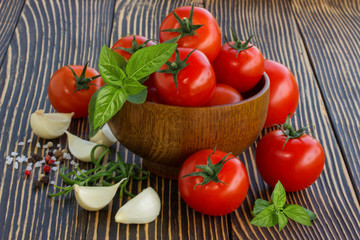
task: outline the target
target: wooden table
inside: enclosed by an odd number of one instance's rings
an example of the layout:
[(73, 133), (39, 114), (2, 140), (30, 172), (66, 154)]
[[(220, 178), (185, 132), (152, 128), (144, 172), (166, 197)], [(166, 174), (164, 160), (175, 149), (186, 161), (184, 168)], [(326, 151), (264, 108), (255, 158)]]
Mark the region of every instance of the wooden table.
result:
[[(29, 156), (32, 152), (44, 153), (44, 149), (35, 147), (38, 141), (42, 146), (48, 141), (38, 138), (32, 132), (29, 123), (31, 113), (38, 109), (43, 109), (47, 112), (54, 112), (48, 99), (47, 88), (50, 77), (60, 67), (70, 64), (83, 64), (89, 60), (89, 65), (97, 68), (99, 53), (102, 45), (110, 46), (119, 38), (129, 32), (157, 39), (160, 23), (172, 9), (192, 2), (169, 0), (125, 0), (93, 1), (1, 0), (0, 5), (0, 129), (0, 239), (253, 239), (360, 239), (360, 208), (359, 204), (360, 190), (360, 86), (360, 5), (358, 0), (262, 0), (218, 0), (198, 1), (197, 5), (202, 6), (211, 11), (218, 21), (223, 32), (228, 35), (230, 25), (243, 37), (255, 34), (258, 39), (257, 45), (266, 58), (273, 59), (287, 65), (293, 72), (299, 84), (300, 98), (298, 109), (292, 123), (299, 127), (311, 122), (315, 127), (312, 133), (324, 147), (326, 158), (324, 170), (319, 179), (309, 188), (300, 192), (287, 194), (288, 202), (299, 204), (314, 211), (318, 217), (309, 228), (291, 221), (281, 233), (275, 228), (260, 228), (250, 225), (252, 207), (256, 198), (269, 199), (272, 190), (263, 182), (254, 163), (255, 144), (239, 156), (249, 172), (250, 186), (246, 201), (234, 212), (224, 217), (211, 217), (195, 212), (181, 200), (176, 182), (152, 175), (149, 180), (141, 183), (133, 182), (130, 187), (134, 194), (149, 185), (158, 191), (162, 202), (162, 212), (155, 222), (144, 225), (127, 225), (115, 223), (114, 216), (120, 205), (128, 199), (116, 197), (108, 207), (98, 212), (86, 212), (77, 205), (73, 194), (51, 199), (46, 195), (54, 190), (52, 185), (43, 186), (37, 191), (33, 190), (33, 183), (41, 172), (39, 168), (33, 170), (31, 178), (26, 179), (24, 173), (27, 164), (20, 164), (17, 170), (11, 165), (5, 165), (5, 157), (13, 152)], [(86, 138), (88, 134), (88, 123), (86, 118), (71, 122), (70, 131)], [(141, 163), (141, 159), (118, 144), (111, 148), (120, 152), (125, 161)], [(57, 171), (49, 175), (58, 185), (62, 183)], [(66, 138), (62, 137), (53, 142), (66, 147)], [(17, 145), (21, 141), (25, 142), (24, 146)], [(81, 168), (91, 167), (82, 163)], [(34, 142), (26, 143), (31, 138)], [(260, 137), (268, 131), (264, 130)]]

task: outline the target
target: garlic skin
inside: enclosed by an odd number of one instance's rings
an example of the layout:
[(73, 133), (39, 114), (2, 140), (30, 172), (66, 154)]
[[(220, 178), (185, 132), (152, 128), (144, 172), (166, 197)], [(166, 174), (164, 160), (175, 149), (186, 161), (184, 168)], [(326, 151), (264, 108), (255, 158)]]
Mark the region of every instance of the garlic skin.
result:
[(115, 221), (119, 223), (134, 224), (143, 224), (151, 222), (155, 220), (160, 213), (161, 207), (161, 202), (158, 194), (152, 187), (148, 187), (132, 199), (130, 200), (124, 205), (119, 209), (115, 216)]
[(30, 123), (32, 129), (35, 133), (38, 136), (45, 139), (53, 139), (59, 137), (65, 133), (69, 126), (71, 122), (72, 117), (75, 113), (47, 113), (45, 114), (43, 110), (38, 110), (31, 114)]
[(80, 186), (76, 184), (72, 185), (75, 193), (75, 197), (78, 204), (84, 209), (90, 211), (97, 211), (103, 208), (109, 204), (111, 202), (115, 195), (119, 187), (119, 185), (126, 179), (122, 179), (121, 181), (114, 185), (110, 186)]
[[(91, 162), (91, 152), (93, 148), (94, 147), (98, 144), (103, 144), (101, 140), (97, 143), (90, 142), (80, 138), (72, 134), (67, 131), (64, 132), (67, 134), (68, 140), (68, 147), (72, 155), (81, 161), (86, 162)], [(98, 147), (95, 151), (94, 155), (96, 159), (97, 159), (104, 150), (102, 147)]]
[(107, 123), (102, 127), (103, 128), (99, 130), (94, 137), (90, 138), (90, 141), (96, 143), (97, 143), (101, 141), (104, 142), (101, 144), (107, 145), (105, 146), (109, 147), (114, 144), (117, 140), (110, 129), (110, 128)]

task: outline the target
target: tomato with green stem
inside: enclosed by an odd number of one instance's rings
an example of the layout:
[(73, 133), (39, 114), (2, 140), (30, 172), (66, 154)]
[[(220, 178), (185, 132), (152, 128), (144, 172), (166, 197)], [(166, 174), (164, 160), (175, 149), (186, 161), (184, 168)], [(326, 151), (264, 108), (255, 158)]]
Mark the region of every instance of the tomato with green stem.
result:
[(122, 56), (127, 60), (129, 60), (132, 55), (133, 54), (138, 50), (142, 48), (150, 46), (155, 44), (154, 42), (142, 36), (136, 35), (129, 35), (124, 37), (123, 37), (116, 41), (112, 47), (112, 51), (113, 50), (118, 53)]
[(91, 97), (100, 87), (104, 85), (104, 82), (97, 71), (86, 64), (85, 66), (79, 65), (73, 65), (65, 66), (57, 70), (50, 79), (48, 87), (48, 94), (51, 105), (53, 106), (55, 110), (61, 113), (69, 113), (74, 112), (74, 118), (86, 117), (88, 114), (88, 107)]
[(226, 42), (221, 48), (220, 52), (218, 56), (212, 64), (215, 72), (216, 76), (218, 82), (227, 84), (235, 88), (241, 93), (247, 92), (248, 91), (255, 87), (262, 77), (264, 72), (264, 59), (262, 54), (260, 50), (255, 46), (250, 43), (252, 36), (246, 42), (240, 41), (232, 29), (231, 29), (234, 41), (229, 42), (226, 37)]
[(320, 175), (323, 169), (325, 161), (324, 151), (320, 143), (313, 137), (306, 134), (305, 135), (306, 127), (296, 130), (289, 124), (289, 116), (283, 126), (286, 130), (281, 129), (272, 131), (263, 136), (258, 143), (256, 150), (256, 163), (258, 170), (264, 181), (272, 187), (274, 187), (279, 180), (282, 184), (287, 192), (299, 191), (305, 189), (315, 182)]
[(191, 155), (183, 164), (180, 171), (178, 183), (180, 192), (183, 199), (190, 207), (199, 212), (204, 214), (216, 216), (225, 215), (232, 212), (240, 206), (246, 197), (249, 186), (249, 181), (246, 169), (242, 162), (233, 155), (225, 152), (214, 149), (201, 150)]
[(157, 90), (162, 100), (167, 104), (181, 106), (202, 106), (207, 103), (213, 94), (216, 84), (215, 74), (209, 61), (205, 55), (201, 51), (185, 48), (178, 48), (176, 51), (166, 64), (160, 68), (160, 70), (154, 73), (154, 82)]
[(167, 41), (177, 41), (179, 47), (196, 49), (204, 53), (208, 58), (211, 63), (218, 55), (221, 47), (221, 32), (218, 23), (214, 17), (207, 9), (199, 7), (194, 7), (194, 3), (192, 6), (184, 6), (177, 8), (167, 15), (161, 24), (159, 34), (159, 39), (161, 43)]

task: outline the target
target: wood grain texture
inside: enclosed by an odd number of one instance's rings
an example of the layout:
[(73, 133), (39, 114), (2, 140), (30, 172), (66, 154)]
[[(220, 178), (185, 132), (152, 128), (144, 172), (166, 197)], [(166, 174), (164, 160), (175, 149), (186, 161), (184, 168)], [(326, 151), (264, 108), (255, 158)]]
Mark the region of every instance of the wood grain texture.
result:
[(352, 239), (358, 239), (360, 234), (359, 221), (359, 203), (356, 198), (355, 192), (344, 160), (337, 142), (319, 89), (295, 21), (289, 1), (206, 1), (204, 6), (213, 13), (219, 22), (222, 30), (229, 35), (229, 26), (233, 26), (239, 34), (244, 39), (253, 34), (257, 36), (259, 49), (263, 52), (264, 57), (278, 61), (288, 66), (294, 73), (299, 85), (300, 93), (300, 100), (297, 113), (292, 121), (297, 127), (311, 123), (315, 125), (312, 135), (319, 139), (325, 150), (326, 160), (324, 170), (317, 182), (307, 189), (301, 192), (288, 194), (288, 202), (299, 204), (315, 211), (318, 216), (318, 220), (314, 221), (314, 227), (308, 228), (292, 222), (283, 230), (279, 233), (277, 229), (273, 228), (268, 229), (254, 227), (248, 224), (252, 217), (250, 212), (256, 198), (270, 199), (271, 191), (264, 182), (256, 169), (255, 160), (255, 150), (256, 144), (239, 157), (245, 164), (249, 172), (251, 186), (247, 198), (239, 210), (231, 216), (233, 235), (234, 239), (342, 239), (348, 237)]
[[(4, 80), (1, 89), (1, 99), (0, 119), (1, 125), (0, 150), (2, 158), (14, 151), (27, 156), (34, 152), (44, 153), (44, 149), (39, 149), (35, 146), (38, 141), (42, 146), (46, 141), (34, 136), (29, 125), (29, 118), (31, 113), (38, 109), (43, 109), (47, 112), (54, 111), (51, 107), (47, 97), (47, 84), (50, 77), (61, 66), (69, 64), (83, 64), (90, 59), (90, 66), (96, 66), (101, 45), (109, 43), (110, 32), (112, 23), (113, 1), (26, 1), (0, 71), (0, 79)], [(37, 193), (32, 188), (33, 183), (41, 172), (39, 168), (32, 171), (32, 176), (29, 180), (24, 178), (24, 171), (27, 164), (21, 164), (18, 170), (14, 170), (14, 164), (7, 166), (4, 161), (0, 161), (0, 223), (0, 239), (85, 239), (87, 218), (88, 214), (76, 205), (74, 198), (67, 198), (49, 199), (47, 193), (53, 189), (45, 186)], [(87, 120), (75, 120), (71, 126), (71, 130), (83, 135), (87, 126)], [(62, 181), (58, 178), (58, 173), (52, 172), (50, 177), (56, 180), (60, 186)], [(27, 142), (29, 138), (33, 138), (33, 143), (22, 146), (17, 145), (19, 141)], [(61, 138), (59, 142), (65, 147), (65, 139)]]
[(360, 152), (360, 87), (358, 83), (360, 76), (360, 5), (359, 1), (353, 0), (349, 0), (342, 2), (329, 0), (313, 1), (295, 1), (291, 4), (307, 51), (309, 55), (316, 79), (318, 83), (336, 135), (352, 178), (355, 183), (358, 198), (360, 198), (360, 164), (359, 160)]
[[(1, 35), (0, 42), (0, 67), (4, 59), (5, 55), (5, 54), (8, 48), (8, 46), (12, 37), (16, 26), (18, 22), (19, 17), (25, 2), (25, 0), (18, 0), (10, 1), (2, 0), (4, 1), (0, 1), (0, 37)], [(0, 79), (0, 84), (4, 84), (3, 79)]]

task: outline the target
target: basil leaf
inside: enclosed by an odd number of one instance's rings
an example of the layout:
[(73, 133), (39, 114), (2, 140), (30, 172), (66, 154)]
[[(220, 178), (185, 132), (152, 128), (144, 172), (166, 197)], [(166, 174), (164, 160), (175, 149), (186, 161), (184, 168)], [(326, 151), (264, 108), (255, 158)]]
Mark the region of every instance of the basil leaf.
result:
[(102, 90), (99, 90), (101, 89), (105, 86), (103, 86), (95, 92), (92, 96), (89, 102), (88, 108), (88, 112), (89, 128), (89, 136), (90, 138), (96, 135), (96, 134), (100, 128), (99, 127), (95, 129), (94, 128), (94, 114), (95, 106), (97, 95), (98, 92)]
[(288, 219), (283, 212), (279, 211), (276, 212), (277, 215), (279, 227), (279, 232), (287, 225), (288, 221)]
[[(127, 62), (121, 55), (107, 47), (108, 46), (104, 45), (101, 50), (99, 58), (99, 64), (97, 65), (111, 65), (119, 67), (124, 70), (125, 70)], [(100, 67), (99, 68), (100, 70)]]
[(310, 218), (306, 211), (302, 207), (298, 205), (290, 204), (285, 208), (283, 212), (287, 216), (291, 219), (299, 223), (307, 226), (311, 226), (311, 223)]
[(95, 129), (102, 126), (104, 124), (119, 111), (126, 100), (127, 96), (123, 89), (108, 85), (105, 85), (97, 94), (95, 107), (93, 124)]
[(137, 81), (137, 80), (130, 78), (126, 77), (124, 81), (124, 87), (123, 85), (124, 90), (127, 94), (128, 95), (134, 95), (139, 93), (145, 89), (147, 89), (148, 88)]
[(126, 73), (128, 77), (137, 80), (139, 80), (149, 75), (159, 69), (172, 55), (175, 51), (177, 44), (175, 43), (160, 43), (162, 44), (155, 45), (140, 49), (133, 54), (129, 60), (126, 67)]
[(127, 100), (130, 102), (138, 104), (141, 104), (145, 102), (146, 100), (148, 91), (147, 88), (143, 90), (142, 91), (135, 95), (131, 95), (127, 96)]
[(278, 223), (278, 219), (276, 213), (275, 207), (273, 204), (269, 206), (256, 215), (250, 222), (250, 224), (260, 227), (272, 227), (274, 226)]
[(260, 212), (272, 204), (269, 201), (261, 199), (257, 199), (255, 202), (254, 207), (252, 213), (253, 216), (255, 216)]
[(302, 207), (306, 212), (308, 215), (310, 219), (310, 221), (312, 221), (316, 219), (317, 217), (315, 213), (303, 207)]
[(108, 85), (119, 86), (123, 86), (124, 84), (124, 79), (126, 76), (126, 75), (122, 69), (117, 66), (106, 64), (102, 65), (99, 65), (99, 71), (103, 79)]
[(274, 204), (276, 209), (278, 210), (282, 209), (286, 202), (286, 192), (284, 188), (280, 182), (281, 181), (278, 181), (272, 193), (271, 198), (272, 203)]

